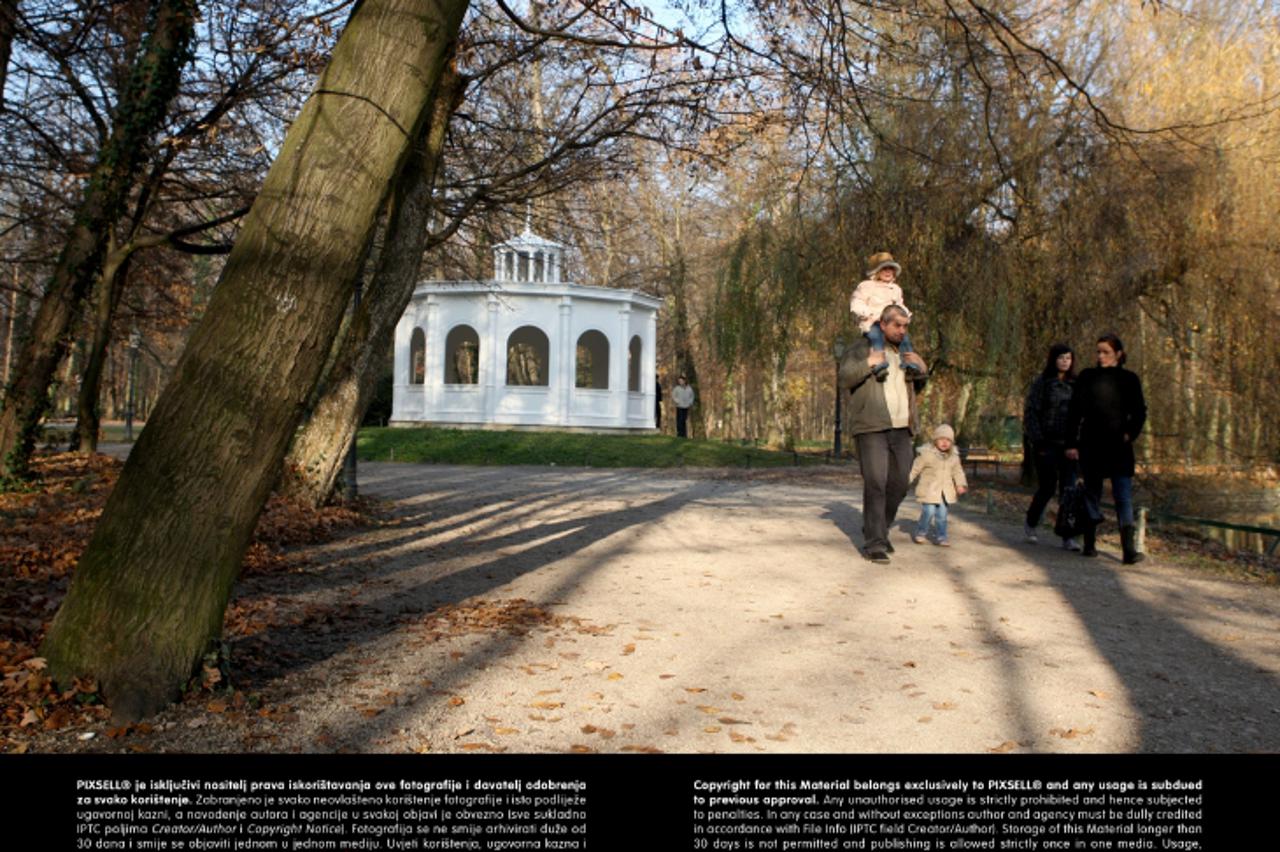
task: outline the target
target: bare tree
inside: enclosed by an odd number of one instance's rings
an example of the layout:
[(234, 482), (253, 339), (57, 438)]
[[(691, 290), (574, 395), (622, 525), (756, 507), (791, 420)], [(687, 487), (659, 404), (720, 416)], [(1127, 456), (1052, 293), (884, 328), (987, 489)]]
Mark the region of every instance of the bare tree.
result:
[(123, 211), (136, 174), (177, 89), (181, 69), (189, 57), (188, 48), (195, 22), (195, 6), (193, 0), (154, 0), (146, 35), (118, 104), (111, 131), (93, 166), (72, 226), (19, 359), (0, 411), (0, 476), (25, 476), (38, 427), (48, 404), (48, 390), (54, 371), (68, 347), (71, 326), (98, 272), (110, 229)]

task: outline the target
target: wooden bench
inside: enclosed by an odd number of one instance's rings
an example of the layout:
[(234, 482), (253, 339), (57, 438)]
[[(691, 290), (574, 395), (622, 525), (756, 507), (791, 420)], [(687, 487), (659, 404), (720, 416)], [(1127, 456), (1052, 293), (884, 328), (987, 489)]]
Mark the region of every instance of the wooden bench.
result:
[(977, 477), (979, 464), (994, 464), (995, 476), (999, 476), (1002, 461), (998, 453), (986, 447), (965, 447), (959, 449), (962, 464), (972, 464), (972, 475)]

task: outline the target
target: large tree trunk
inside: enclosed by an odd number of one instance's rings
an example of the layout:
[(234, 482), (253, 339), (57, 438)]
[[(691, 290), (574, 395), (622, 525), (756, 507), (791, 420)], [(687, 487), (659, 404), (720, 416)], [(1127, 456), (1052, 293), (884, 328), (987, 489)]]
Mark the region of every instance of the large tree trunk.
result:
[(154, 0), (148, 35), (117, 106), (111, 135), (100, 152), (75, 218), (20, 356), (0, 413), (0, 476), (25, 476), (41, 420), (49, 406), (49, 388), (56, 369), (68, 349), (73, 323), (92, 283), (97, 276), (110, 227), (122, 214), (136, 173), (147, 156), (150, 140), (165, 118), (169, 102), (178, 91), (181, 69), (187, 60), (197, 10), (195, 0)]
[(420, 144), (415, 146), (401, 176), (386, 228), (384, 243), (370, 284), (330, 371), (326, 388), (306, 424), (297, 434), (284, 464), (280, 491), (295, 499), (317, 507), (328, 500), (370, 401), (377, 380), (379, 363), (391, 342), (396, 325), (412, 297), (424, 251), (427, 246), (432, 191), (445, 140), (448, 121), (459, 104), (464, 86), (456, 70), (448, 66), (442, 76), (431, 119)]
[(705, 438), (704, 407), (702, 389), (698, 379), (693, 351), (687, 295), (687, 267), (683, 245), (677, 236), (675, 242), (675, 256), (669, 261), (667, 281), (673, 305), (674, 345), (677, 374), (685, 374), (689, 383), (695, 390), (695, 398), (689, 413), (689, 424), (692, 438)]
[(0, 0), (0, 111), (4, 108), (3, 96), (5, 83), (7, 78), (7, 68), (11, 52), (12, 40), (16, 30), (17, 12), (19, 4), (18, 0)]
[(94, 306), (92, 321), (92, 336), (81, 377), (78, 400), (77, 423), (71, 437), (70, 446), (72, 450), (87, 453), (96, 453), (100, 426), (99, 399), (102, 373), (111, 337), (111, 324), (122, 293), (131, 251), (127, 247), (113, 249), (107, 253), (98, 287), (98, 299)]
[(248, 542), (342, 318), (367, 240), (408, 150), (428, 116), (435, 84), (466, 10), (466, 0), (369, 0), (357, 5), (316, 88), (292, 126), (248, 216), (208, 306), (122, 472), (41, 650), (56, 681), (67, 684), (73, 676), (93, 676), (118, 719), (131, 719), (154, 713), (176, 697), (210, 642), (220, 634), (225, 609)]

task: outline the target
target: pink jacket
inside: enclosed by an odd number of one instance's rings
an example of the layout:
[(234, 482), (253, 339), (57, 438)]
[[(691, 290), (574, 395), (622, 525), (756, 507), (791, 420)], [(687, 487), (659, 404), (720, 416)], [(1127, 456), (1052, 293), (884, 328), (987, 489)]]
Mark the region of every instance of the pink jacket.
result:
[(884, 309), (891, 304), (895, 304), (906, 310), (908, 316), (912, 315), (903, 302), (903, 292), (899, 285), (870, 278), (861, 282), (853, 292), (850, 304), (850, 309), (858, 319), (860, 328), (864, 333), (870, 329), (871, 325), (878, 321)]

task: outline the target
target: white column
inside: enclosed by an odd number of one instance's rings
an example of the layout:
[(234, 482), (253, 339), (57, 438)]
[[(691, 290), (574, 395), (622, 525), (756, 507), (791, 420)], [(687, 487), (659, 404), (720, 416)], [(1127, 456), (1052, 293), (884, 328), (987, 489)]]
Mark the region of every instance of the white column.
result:
[[(487, 299), (487, 312), (484, 336), (484, 347), (488, 354), (482, 357), (482, 374), (484, 378), (484, 414), (487, 422), (493, 422), (499, 395), (505, 384), (505, 353), (500, 352), (501, 342), (499, 338), (499, 299), (495, 293), (489, 292)], [(500, 369), (504, 375), (499, 375)]]
[(642, 385), (645, 395), (645, 407), (647, 424), (650, 429), (654, 427), (654, 415), (656, 407), (656, 341), (657, 311), (649, 311), (645, 334), (642, 338)]
[(628, 304), (618, 310), (618, 330), (615, 341), (610, 343), (611, 353), (610, 383), (613, 426), (627, 426), (628, 376), (627, 374), (631, 308)]
[(443, 382), (444, 348), (445, 343), (442, 332), (442, 309), (437, 295), (431, 293), (426, 300), (424, 367), (424, 412), (430, 420), (434, 420), (441, 407), (441, 398)]
[(573, 394), (576, 382), (576, 341), (573, 336), (572, 319), (572, 299), (568, 296), (562, 296), (559, 306), (558, 343), (560, 365), (556, 373), (561, 386), (557, 390), (558, 403), (557, 420), (562, 425), (568, 425), (571, 419)]
[(413, 326), (414, 303), (410, 302), (408, 307), (397, 324), (394, 335), (393, 398), (392, 420), (403, 420), (405, 415), (405, 402), (407, 394), (410, 365), (409, 364), (409, 351)]

